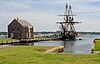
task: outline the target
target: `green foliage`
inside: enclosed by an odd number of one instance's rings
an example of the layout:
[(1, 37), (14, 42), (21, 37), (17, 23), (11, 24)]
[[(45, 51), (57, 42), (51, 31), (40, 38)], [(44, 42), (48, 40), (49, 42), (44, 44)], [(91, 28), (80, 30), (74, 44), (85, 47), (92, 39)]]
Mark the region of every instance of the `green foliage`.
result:
[(76, 33), (83, 34), (87, 34), (96, 35), (100, 35), (100, 32), (78, 32)]
[(0, 35), (7, 35), (7, 32), (0, 32)]
[(19, 46), (17, 47), (13, 47), (7, 48), (3, 47), (1, 48), (0, 46), (0, 64), (100, 64), (100, 55), (98, 54), (94, 55), (96, 54), (54, 54), (44, 53), (44, 51), (48, 50), (46, 49), (50, 49), (53, 47), (49, 47), (45, 46), (47, 47), (43, 46)]
[(48, 32), (44, 31), (42, 32), (34, 32), (34, 34), (53, 34), (57, 32)]

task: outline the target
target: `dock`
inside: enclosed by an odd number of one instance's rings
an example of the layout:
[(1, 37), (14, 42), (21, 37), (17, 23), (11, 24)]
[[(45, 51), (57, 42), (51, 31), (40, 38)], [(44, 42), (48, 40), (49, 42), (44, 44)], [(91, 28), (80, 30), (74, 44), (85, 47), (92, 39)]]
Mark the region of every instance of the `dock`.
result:
[(0, 45), (7, 44), (11, 44), (24, 43), (29, 43), (42, 41), (46, 41), (57, 40), (57, 38), (39, 38), (27, 39), (19, 39), (21, 40), (16, 39), (4, 38), (0, 38)]
[(21, 42), (25, 43), (29, 43), (42, 41), (46, 41), (57, 40), (57, 38), (36, 38), (32, 39), (22, 39), (18, 41), (20, 42), (23, 43)]

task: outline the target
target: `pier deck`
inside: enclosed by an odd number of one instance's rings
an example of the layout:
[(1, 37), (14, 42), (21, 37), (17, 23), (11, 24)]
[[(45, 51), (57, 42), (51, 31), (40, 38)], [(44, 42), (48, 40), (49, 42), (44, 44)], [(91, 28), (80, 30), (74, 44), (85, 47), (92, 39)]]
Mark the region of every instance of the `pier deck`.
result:
[(1, 46), (3, 44), (7, 44), (20, 43), (29, 43), (42, 41), (48, 41), (53, 40), (57, 40), (57, 38), (40, 38), (28, 39), (22, 39), (20, 40), (7, 38), (0, 38), (0, 42)]

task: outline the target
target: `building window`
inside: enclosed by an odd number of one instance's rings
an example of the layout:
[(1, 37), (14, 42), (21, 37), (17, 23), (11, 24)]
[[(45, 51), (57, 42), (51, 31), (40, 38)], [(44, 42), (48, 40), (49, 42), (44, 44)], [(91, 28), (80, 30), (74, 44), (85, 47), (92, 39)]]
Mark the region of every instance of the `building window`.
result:
[(34, 31), (32, 30), (34, 29), (30, 28), (30, 32)]
[(14, 28), (12, 28), (12, 31), (14, 31)]
[(19, 30), (19, 28), (16, 29)]
[(18, 35), (21, 36), (21, 33)]

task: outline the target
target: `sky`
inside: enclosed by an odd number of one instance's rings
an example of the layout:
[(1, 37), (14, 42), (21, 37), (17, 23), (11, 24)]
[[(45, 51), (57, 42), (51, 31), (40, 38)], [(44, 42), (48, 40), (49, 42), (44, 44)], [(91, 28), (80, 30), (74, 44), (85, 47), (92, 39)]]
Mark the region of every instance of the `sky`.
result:
[(59, 15), (64, 14), (65, 9), (65, 5), (67, 2), (67, 4), (72, 6), (73, 14), (77, 15), (74, 17), (74, 21), (82, 22), (81, 24), (77, 24), (75, 25), (76, 31), (84, 31), (85, 33), (85, 31), (89, 32), (87, 31), (96, 32), (100, 32), (100, 27), (99, 29), (100, 25), (99, 26), (100, 22), (100, 0), (0, 0), (0, 32), (5, 31), (7, 32), (7, 25), (12, 22), (12, 20), (17, 18), (18, 17), (20, 19), (26, 20), (31, 24), (34, 26), (34, 30), (35, 32), (38, 31), (58, 31), (59, 29), (59, 28), (56, 22), (63, 21), (63, 17), (56, 16)]

